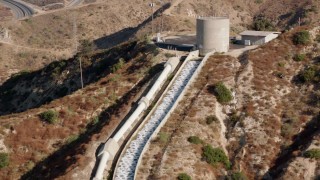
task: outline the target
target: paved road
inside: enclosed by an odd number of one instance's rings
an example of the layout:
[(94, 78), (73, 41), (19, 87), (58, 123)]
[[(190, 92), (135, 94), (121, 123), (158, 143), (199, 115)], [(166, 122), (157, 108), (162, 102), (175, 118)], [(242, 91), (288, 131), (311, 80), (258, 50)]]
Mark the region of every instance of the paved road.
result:
[(73, 0), (66, 6), (69, 7), (73, 7), (78, 5), (82, 3), (84, 1), (82, 0)]
[(12, 0), (0, 0), (0, 3), (7, 7), (9, 7), (12, 11), (16, 19), (21, 19), (26, 17), (31, 16), (34, 14), (34, 10), (30, 7), (20, 2), (19, 2)]

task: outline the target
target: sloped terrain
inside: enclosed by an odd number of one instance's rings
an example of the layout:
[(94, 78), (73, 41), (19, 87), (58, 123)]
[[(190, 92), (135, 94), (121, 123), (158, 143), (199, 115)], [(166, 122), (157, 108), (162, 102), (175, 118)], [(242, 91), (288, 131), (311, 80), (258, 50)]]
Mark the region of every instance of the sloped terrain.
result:
[[(227, 56), (216, 55), (210, 58), (196, 81), (190, 88), (183, 101), (166, 124), (159, 133), (159, 138), (154, 140), (149, 149), (145, 154), (137, 176), (142, 179), (152, 178), (163, 179), (170, 177), (177, 177), (179, 173), (186, 173), (195, 179), (217, 179), (225, 177), (245, 176), (250, 179), (272, 178), (297, 179), (311, 179), (317, 177), (319, 169), (319, 160), (306, 158), (306, 151), (312, 149), (319, 149), (319, 110), (317, 94), (318, 90), (318, 84), (320, 49), (320, 42), (314, 41), (306, 46), (292, 44), (292, 35), (303, 29), (299, 28), (282, 35), (272, 42), (242, 55), (238, 60)], [(223, 149), (230, 159), (231, 168), (216, 161), (213, 166), (206, 162), (203, 156), (205, 144)], [(218, 82), (223, 82), (232, 92), (234, 99), (228, 104), (216, 102), (216, 86)], [(309, 28), (314, 40), (316, 35), (320, 33), (319, 28)], [(306, 54), (304, 60), (296, 61), (296, 54)], [(198, 137), (201, 141), (190, 140), (191, 135)], [(206, 120), (211, 116), (215, 117), (211, 124)], [(309, 76), (312, 67), (311, 80), (306, 80)]]
[[(320, 172), (319, 160), (304, 157), (306, 151), (319, 147), (319, 104), (319, 42), (314, 41), (306, 46), (297, 46), (292, 43), (292, 35), (299, 29), (289, 30), (300, 21), (302, 25), (319, 25), (319, 0), (304, 1), (286, 0), (282, 1), (264, 0), (249, 1), (245, 0), (222, 0), (208, 2), (207, 0), (176, 0), (171, 2), (172, 6), (165, 5), (163, 19), (159, 14), (161, 5), (158, 1), (155, 8), (154, 27), (156, 33), (162, 29), (165, 34), (195, 32), (195, 15), (228, 15), (231, 20), (232, 36), (245, 29), (250, 29), (257, 19), (259, 26), (266, 21), (270, 22), (272, 29), (289, 31), (276, 40), (247, 53), (237, 59), (228, 56), (216, 55), (210, 58), (199, 78), (186, 95), (185, 99), (151, 146), (144, 159), (138, 175), (142, 179), (150, 178), (169, 179), (184, 171), (196, 179), (211, 179), (242, 174), (251, 179), (267, 177), (290, 179), (312, 179)], [(151, 31), (151, 9), (146, 1), (107, 0), (72, 9), (55, 11), (21, 21), (1, 21), (0, 26), (8, 28), (11, 36), (11, 41), (0, 43), (0, 141), (0, 152), (9, 153), (9, 166), (0, 170), (0, 179), (89, 179), (95, 162), (95, 152), (101, 141), (107, 139), (160, 69), (161, 65), (154, 66), (165, 57), (153, 46), (144, 42), (133, 41), (111, 49), (105, 49), (127, 41), (135, 37), (146, 37)], [(213, 166), (204, 161), (202, 153), (207, 144), (223, 150), (228, 157), (231, 164), (218, 163)], [(228, 105), (219, 103), (215, 96), (215, 84), (221, 81), (233, 92), (234, 100)], [(51, 123), (40, 118), (40, 114), (49, 110), (55, 111), (59, 122)], [(80, 58), (82, 62), (85, 88), (81, 90), (79, 66)], [(192, 144), (187, 140), (193, 135), (201, 139), (200, 143)], [(320, 30), (307, 27), (311, 31), (313, 40)], [(79, 53), (75, 53), (75, 34), (79, 45)], [(305, 55), (304, 61), (296, 61), (296, 55)], [(208, 117), (215, 117), (212, 123), (207, 123)], [(0, 13), (8, 15), (7, 9), (1, 9)], [(312, 80), (305, 81), (304, 76), (312, 76)], [(77, 23), (77, 35), (74, 27)]]
[[(53, 63), (41, 70), (13, 77), (1, 86), (2, 99), (9, 96), (3, 96), (4, 91), (16, 88), (16, 93), (29, 93), (28, 88), (30, 88), (30, 97), (38, 91), (37, 103), (27, 98), (21, 100), (30, 105), (45, 103), (38, 108), (28, 110), (21, 112), (0, 117), (1, 129), (1, 152), (9, 153), (9, 165), (0, 170), (0, 179), (17, 179), (24, 174), (23, 179), (35, 178), (39, 179), (50, 178), (67, 179), (79, 177), (89, 180), (95, 161), (95, 151), (100, 144), (100, 140), (105, 140), (113, 131), (117, 125), (130, 109), (134, 102), (138, 101), (142, 92), (153, 78), (161, 69), (163, 65), (156, 65), (163, 57), (158, 55), (159, 51), (153, 45), (149, 45), (144, 42), (133, 41), (111, 49), (88, 53), (82, 55), (85, 83), (85, 88), (80, 90), (78, 63), (78, 58)], [(40, 114), (49, 110), (57, 113), (57, 120), (53, 122), (44, 120)], [(50, 103), (46, 100), (48, 94), (53, 95)], [(14, 97), (21, 97), (17, 94), (7, 101), (15, 102)], [(62, 91), (58, 82), (68, 89)], [(5, 114), (14, 109), (6, 109)], [(37, 90), (48, 88), (44, 91)], [(42, 80), (45, 76), (47, 81)], [(54, 70), (59, 67), (59, 71)], [(68, 92), (73, 92), (70, 96)]]
[[(111, 47), (119, 42), (123, 42), (136, 35), (142, 37), (151, 32), (151, 18), (152, 11), (147, 2), (141, 1), (123, 1), (110, 0), (108, 1), (100, 1), (73, 9), (54, 11), (22, 21), (10, 21), (0, 22), (0, 25), (9, 29), (12, 41), (8, 44), (0, 46), (1, 53), (0, 58), (0, 72), (5, 70), (9, 72), (27, 70), (34, 70), (48, 64), (54, 60), (70, 58), (75, 53), (74, 34), (74, 21), (78, 26), (77, 34), (79, 41), (84, 40), (91, 42), (94, 41), (98, 47), (102, 44), (106, 47)], [(222, 15), (228, 15), (231, 20), (231, 30), (233, 36), (245, 29), (250, 29), (256, 17), (262, 17), (272, 24), (274, 30), (283, 30), (297, 25), (300, 17), (301, 19), (301, 24), (306, 24), (319, 23), (320, 14), (318, 11), (320, 2), (315, 0), (309, 1), (300, 1), (288, 0), (275, 2), (271, 0), (256, 1), (234, 0), (209, 2), (205, 0), (178, 0), (174, 1), (163, 1), (163, 5), (157, 1), (153, 11), (157, 10), (166, 3), (172, 3), (172, 7), (164, 11), (163, 20), (159, 15), (155, 17), (154, 26), (155, 32), (159, 32), (161, 28), (164, 34), (168, 33), (173, 34), (187, 32), (194, 32), (195, 28), (195, 16)], [(0, 76), (8, 77), (4, 74), (0, 74)], [(143, 22), (149, 18), (150, 21)], [(137, 34), (131, 33), (137, 31)]]

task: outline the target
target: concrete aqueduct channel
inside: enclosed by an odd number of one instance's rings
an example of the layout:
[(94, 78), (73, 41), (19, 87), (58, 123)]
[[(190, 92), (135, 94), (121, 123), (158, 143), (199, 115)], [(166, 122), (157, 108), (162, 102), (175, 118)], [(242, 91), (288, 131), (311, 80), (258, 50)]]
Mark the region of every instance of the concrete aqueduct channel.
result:
[(170, 89), (166, 94), (161, 103), (148, 121), (144, 126), (138, 133), (136, 139), (130, 142), (130, 145), (121, 158), (117, 167), (114, 178), (116, 180), (130, 179), (134, 179), (135, 170), (140, 156), (145, 146), (152, 135), (158, 126), (162, 121), (173, 106), (176, 101), (181, 93), (183, 91), (194, 72), (200, 63), (200, 61), (189, 61), (183, 68), (180, 74), (173, 84)]
[(145, 119), (141, 125), (135, 133), (128, 142), (122, 153), (119, 158), (116, 166), (114, 172), (113, 179), (118, 180), (131, 180), (135, 179), (136, 172), (143, 154), (148, 147), (151, 139), (156, 136), (160, 129), (165, 123), (169, 117), (171, 113), (176, 107), (178, 103), (182, 98), (184, 93), (187, 88), (192, 82), (200, 71), (203, 65), (208, 58), (212, 53), (208, 54), (205, 58), (198, 58), (198, 51), (189, 54), (188, 58), (176, 75), (171, 83), (165, 91), (159, 101), (155, 106), (151, 112)]
[(147, 94), (139, 102), (139, 104), (130, 116), (121, 126), (104, 144), (101, 148), (97, 156), (99, 163), (95, 171), (94, 180), (99, 180), (103, 179), (108, 162), (112, 161), (116, 164), (114, 169), (113, 179), (120, 180), (129, 180), (134, 179), (137, 166), (138, 166), (143, 153), (147, 148), (152, 137), (154, 137), (167, 120), (171, 113), (175, 108), (188, 87), (199, 73), (205, 62), (212, 53), (207, 54), (204, 58), (199, 58), (199, 51), (193, 51), (195, 52), (190, 52), (188, 56), (175, 74), (170, 83), (166, 88), (153, 108), (146, 118), (142, 119), (141, 123), (137, 123), (155, 97), (162, 87), (169, 76), (179, 64), (180, 58), (170, 58), (165, 65), (164, 69)]

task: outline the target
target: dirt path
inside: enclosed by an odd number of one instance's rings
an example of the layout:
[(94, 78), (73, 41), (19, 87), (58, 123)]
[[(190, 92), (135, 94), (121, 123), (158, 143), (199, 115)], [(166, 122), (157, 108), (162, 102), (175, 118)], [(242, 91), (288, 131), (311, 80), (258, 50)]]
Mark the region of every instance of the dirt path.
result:
[(218, 103), (216, 103), (215, 110), (215, 114), (219, 121), (221, 127), (220, 136), (220, 141), (221, 145), (227, 155), (228, 153), (228, 152), (226, 148), (226, 147), (228, 143), (228, 142), (225, 135), (226, 135), (226, 127), (223, 120), (227, 118), (227, 117), (223, 112), (223, 107)]

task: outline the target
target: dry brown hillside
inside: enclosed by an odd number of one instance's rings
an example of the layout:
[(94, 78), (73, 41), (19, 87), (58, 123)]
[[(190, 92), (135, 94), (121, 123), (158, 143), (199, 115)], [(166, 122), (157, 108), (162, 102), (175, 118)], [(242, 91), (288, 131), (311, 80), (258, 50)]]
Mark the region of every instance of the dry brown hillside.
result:
[[(238, 58), (220, 54), (211, 57), (178, 109), (161, 131), (160, 138), (153, 141), (138, 174), (141, 179), (150, 178), (169, 179), (184, 171), (196, 179), (211, 179), (238, 176), (246, 176), (250, 179), (259, 179), (266, 177), (289, 179), (311, 179), (320, 174), (319, 160), (306, 158), (306, 151), (319, 147), (319, 102), (320, 98), (319, 85), (320, 59), (319, 30), (313, 27), (319, 23), (320, 14), (319, 9), (320, 1), (316, 0), (214, 0), (168, 0), (172, 5), (157, 3), (155, 8), (154, 29), (158, 32), (162, 20), (159, 11), (164, 4), (163, 27), (164, 34), (170, 34), (195, 32), (195, 15), (228, 15), (231, 20), (231, 33), (235, 35), (245, 29), (257, 28), (284, 31), (285, 33), (270, 43), (244, 54)], [(9, 29), (11, 40), (0, 41), (0, 151), (10, 154), (8, 167), (0, 168), (0, 179), (89, 179), (95, 162), (95, 153), (100, 143), (111, 134), (153, 79), (162, 66), (158, 64), (167, 58), (155, 46), (139, 39), (147, 38), (151, 31), (151, 9), (148, 5), (148, 1), (134, 0), (98, 0), (90, 4), (86, 4), (73, 8), (49, 11), (24, 20), (18, 21), (3, 17), (8, 14), (8, 10), (0, 9), (0, 26)], [(229, 160), (212, 166), (206, 162), (202, 156), (203, 148), (208, 144), (223, 151)], [(233, 93), (234, 99), (229, 105), (217, 102), (215, 88), (218, 82), (223, 82)], [(292, 41), (293, 34), (305, 29), (311, 32), (312, 41), (306, 45), (295, 45)], [(83, 63), (85, 88), (81, 89), (78, 66), (80, 56)], [(74, 22), (77, 26), (78, 52), (75, 52)], [(53, 121), (44, 119), (50, 115), (58, 118)], [(308, 26), (296, 27), (300, 17), (302, 25)], [(31, 1), (38, 4), (42, 1)], [(192, 145), (189, 141), (198, 142)]]
[[(9, 166), (0, 169), (0, 179), (47, 179), (68, 179), (78, 177), (82, 179), (89, 179), (95, 162), (95, 152), (98, 147), (113, 131), (140, 97), (144, 90), (163, 67), (160, 63), (165, 57), (152, 45), (148, 44), (144, 41), (133, 41), (108, 50), (95, 51), (79, 55), (82, 59), (84, 73), (83, 74), (85, 88), (81, 89), (78, 66), (78, 58), (55, 62), (38, 71), (21, 73), (16, 75), (0, 87), (1, 114), (8, 114), (0, 117), (0, 141), (1, 151), (9, 154)], [(53, 118), (47, 119), (41, 113), (49, 114), (50, 110), (54, 114)], [(33, 109), (25, 110), (24, 105), (31, 105)], [(21, 104), (15, 103), (21, 97)], [(17, 113), (22, 107), (24, 112)], [(35, 96), (39, 96), (35, 99), (31, 99)]]
[[(75, 17), (78, 27), (78, 40), (84, 40), (93, 41), (100, 47), (109, 47), (123, 41), (135, 35), (134, 31), (139, 30), (137, 35), (142, 36), (151, 32), (150, 21), (146, 21), (151, 15), (151, 9), (146, 1), (138, 1), (112, 0), (104, 1), (100, 0), (93, 3), (84, 5), (74, 9), (63, 9), (38, 15), (29, 19), (21, 21), (6, 21), (0, 22), (0, 26), (9, 28), (12, 41), (7, 44), (1, 44), (0, 49), (1, 53), (0, 58), (0, 72), (6, 71), (13, 72), (40, 68), (54, 60), (70, 58), (74, 51), (74, 44), (73, 24)], [(319, 1), (302, 1), (286, 0), (282, 1), (264, 0), (249, 1), (245, 0), (217, 0), (213, 1), (201, 0), (176, 0), (163, 2), (171, 2), (172, 6), (164, 12), (164, 32), (170, 32), (172, 33), (188, 31), (195, 32), (195, 20), (194, 15), (228, 15), (231, 20), (233, 34), (241, 32), (242, 30), (250, 28), (255, 17), (262, 16), (273, 24), (276, 30), (282, 30), (288, 28), (297, 24), (300, 16), (302, 24), (319, 23)], [(160, 17), (155, 17), (155, 29), (159, 29)], [(157, 2), (155, 10), (159, 9), (162, 5)], [(7, 75), (0, 74), (3, 78), (7, 78)]]
[[(319, 149), (319, 88), (319, 79), (320, 41), (315, 39), (317, 33), (320, 37), (320, 28), (309, 28), (313, 41), (306, 46), (292, 44), (292, 35), (304, 29), (299, 28), (282, 35), (276, 40), (244, 54), (238, 58), (222, 55), (212, 56), (205, 65), (196, 82), (192, 84), (185, 97), (166, 124), (143, 157), (142, 165), (137, 176), (142, 179), (167, 179), (171, 177), (177, 177), (179, 173), (187, 173), (194, 179), (213, 179), (243, 177), (250, 179), (272, 178), (297, 179), (310, 179), (318, 177), (320, 165), (319, 159), (312, 159), (306, 158), (307, 151), (313, 149)], [(224, 150), (230, 162), (231, 167), (227, 162), (215, 160), (213, 164), (206, 163), (203, 153), (206, 145)], [(230, 103), (219, 103), (216, 97), (217, 85), (221, 81), (232, 93), (234, 97)], [(303, 60), (296, 58), (303, 55)]]

